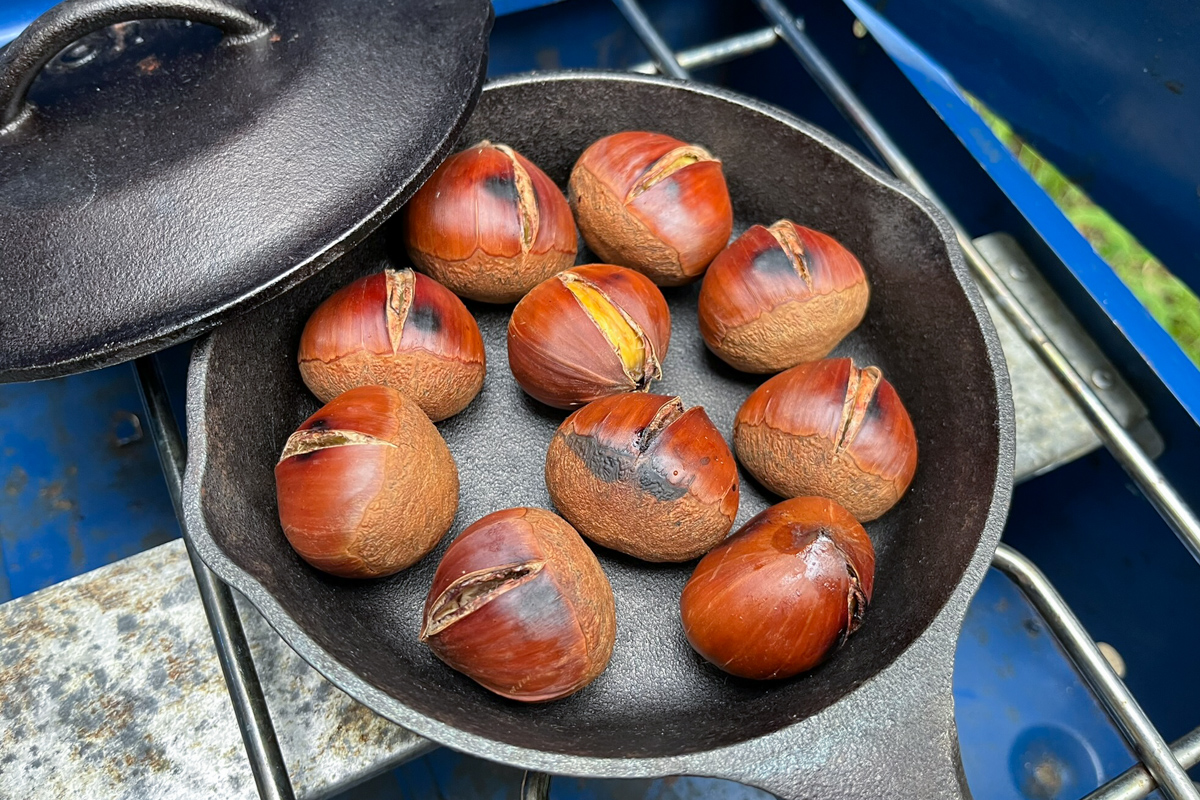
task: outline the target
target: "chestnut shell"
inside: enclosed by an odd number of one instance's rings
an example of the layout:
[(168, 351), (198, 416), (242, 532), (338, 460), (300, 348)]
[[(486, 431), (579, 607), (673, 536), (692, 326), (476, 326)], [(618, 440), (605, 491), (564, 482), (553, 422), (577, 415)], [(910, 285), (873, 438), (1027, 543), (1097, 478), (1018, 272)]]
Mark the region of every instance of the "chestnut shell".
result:
[(800, 365), (770, 378), (748, 397), (735, 418), (734, 444), (738, 459), (747, 470), (769, 490), (784, 496), (818, 495), (833, 498), (863, 522), (878, 518), (900, 500), (911, 484), (917, 466), (917, 442), (912, 422), (895, 390), (877, 367), (857, 368), (849, 358), (824, 360)]
[(463, 410), (481, 390), (486, 372), (486, 358), (479, 327), (460, 299), (433, 279), (409, 269), (387, 270), (354, 281), (325, 300), (310, 316), (301, 335), (298, 358), (301, 375), (309, 389), (324, 403), (351, 388), (366, 385), (388, 385), (414, 400), (435, 423)]
[(555, 514), (539, 508), (515, 508), (489, 514), (465, 529), (447, 550), (439, 564), (425, 604), (420, 637), (442, 661), (501, 696), (525, 702), (542, 702), (561, 698), (579, 691), (603, 672), (611, 656), (617, 632), (613, 592), (596, 557), (571, 526)]
[(836, 651), (861, 624), (874, 590), (875, 551), (866, 532), (854, 517), (834, 501), (818, 497), (802, 497), (784, 501), (760, 513), (700, 561), (681, 594), (681, 618), (688, 641), (697, 652), (720, 669), (738, 676), (758, 680), (784, 678), (812, 669)]
[(595, 401), (569, 415), (553, 437), (546, 459), (546, 486), (555, 505), (580, 533), (598, 544), (647, 561), (674, 562), (689, 560), (705, 553), (727, 535), (737, 514), (739, 486), (736, 463), (726, 443), (701, 406), (685, 410), (679, 398), (661, 395), (628, 393)]
[[(666, 355), (671, 336), (670, 313), (661, 291), (646, 277), (631, 270), (607, 264), (591, 264), (567, 270), (544, 281), (527, 294), (514, 309), (508, 325), (507, 341), (510, 370), (520, 386), (535, 399), (559, 409), (576, 408), (599, 398), (627, 392), (647, 390), (652, 380), (661, 377), (661, 361)], [(635, 369), (626, 368), (619, 353), (596, 320), (566, 284), (574, 280), (596, 290), (609, 305), (615, 308), (633, 329), (645, 354)]]
[(574, 220), (563, 193), (541, 169), (509, 147), (486, 140), (445, 160), (409, 202), (404, 213), (404, 234), (407, 251), (414, 264), (460, 296), (495, 303), (513, 302), (547, 277), (574, 264), (578, 247)]
[(363, 578), (390, 575), (416, 562), (433, 548), (450, 527), (458, 506), (458, 471), (447, 445), (423, 411), (411, 400), (388, 386), (363, 386), (344, 392), (307, 419), (289, 439), (275, 469), (278, 514), (285, 535), (295, 551), (312, 566), (340, 577)]
[(700, 329), (708, 348), (731, 366), (750, 373), (770, 373), (827, 356), (847, 334), (859, 325), (866, 313), (870, 293), (866, 276), (857, 258), (831, 236), (782, 219), (769, 227), (753, 225), (715, 258), (705, 274), (698, 301)]
[(582, 234), (590, 249), (604, 261), (636, 269), (663, 287), (681, 285), (694, 281), (728, 242), (733, 224), (732, 207), (720, 161), (705, 149), (659, 133), (628, 131), (607, 136), (590, 145), (576, 162), (569, 180), (570, 201)]

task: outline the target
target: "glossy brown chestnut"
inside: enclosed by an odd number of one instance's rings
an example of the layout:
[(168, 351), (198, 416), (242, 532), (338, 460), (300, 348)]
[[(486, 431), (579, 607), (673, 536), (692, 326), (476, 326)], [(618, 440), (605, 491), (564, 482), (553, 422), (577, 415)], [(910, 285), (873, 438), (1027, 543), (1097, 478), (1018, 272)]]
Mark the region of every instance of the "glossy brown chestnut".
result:
[(364, 386), (342, 393), (305, 421), (288, 439), (275, 470), (279, 518), (286, 537), (298, 554), (314, 567), (341, 577), (366, 578), (392, 574), (414, 563), (431, 550), (449, 528), (457, 509), (459, 484), (456, 466), (446, 445), (433, 424), (414, 402), (390, 387)]
[(917, 465), (917, 443), (911, 420), (898, 395), (876, 366), (857, 368), (849, 358), (823, 360), (800, 365), (767, 380), (744, 402), (735, 419), (734, 446), (739, 461), (768, 489), (786, 497), (816, 495), (833, 498), (864, 523), (882, 515), (900, 499), (911, 483)]
[(591, 264), (564, 271), (539, 284), (515, 306), (508, 329), (508, 356), (512, 374), (526, 392), (543, 403), (562, 409), (576, 408), (601, 397), (647, 389), (652, 381), (661, 377), (661, 360), (666, 354), (670, 337), (670, 312), (661, 291), (645, 276), (627, 269), (605, 264)]
[(818, 497), (802, 497), (784, 501), (760, 513), (700, 561), (681, 596), (681, 619), (690, 646), (715, 666), (733, 675), (759, 680), (786, 678), (814, 668), (839, 648), (860, 626), (873, 594), (875, 555), (871, 540), (853, 516), (834, 501)]
[(679, 397), (637, 393), (629, 393), (597, 400), (569, 415), (553, 437), (546, 460), (546, 486), (555, 505), (579, 532), (598, 544), (647, 561), (674, 562), (690, 560), (708, 551), (727, 535), (738, 512), (739, 488), (736, 463), (726, 443), (701, 406), (685, 410)]
[(728, 242), (732, 229), (732, 208), (720, 161), (705, 149), (659, 133), (625, 132), (604, 137), (587, 148), (574, 166), (569, 183), (570, 201), (586, 243), (602, 260), (640, 270), (660, 286), (684, 285), (696, 279)]
[(861, 263), (833, 237), (782, 219), (769, 227), (752, 226), (714, 259), (706, 272), (699, 296), (699, 328), (708, 347), (728, 364), (747, 373), (770, 373), (824, 357), (864, 319), (870, 293)]
[(308, 319), (300, 340), (299, 367), (304, 382), (323, 403), (352, 388), (367, 385), (388, 385), (414, 400), (434, 422), (444, 419), (464, 409), (481, 389), (486, 372), (484, 348), (479, 328), (468, 310), (454, 294), (430, 278), (406, 268), (398, 270), (389, 269), (354, 281), (325, 300)]
[(551, 701), (575, 693), (595, 679), (607, 666), (615, 641), (616, 621), (613, 591), (596, 557), (574, 529), (557, 515), (539, 508), (516, 508), (489, 514), (465, 529), (447, 550), (436, 571), (425, 606), (420, 637), (443, 662), (503, 697), (524, 702)]
[(544, 279), (574, 264), (577, 251), (575, 224), (564, 195), (542, 170), (506, 145), (484, 141), (447, 159), (406, 205), (405, 240), (409, 256), (418, 267), (461, 296), (493, 303), (513, 302)]

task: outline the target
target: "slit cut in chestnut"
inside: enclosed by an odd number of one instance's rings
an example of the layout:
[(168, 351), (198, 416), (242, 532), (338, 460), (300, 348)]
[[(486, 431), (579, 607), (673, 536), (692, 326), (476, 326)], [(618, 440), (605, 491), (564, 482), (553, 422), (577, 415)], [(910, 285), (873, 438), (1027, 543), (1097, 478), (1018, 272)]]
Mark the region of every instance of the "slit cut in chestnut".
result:
[(532, 561), (524, 563), (509, 565), (468, 574), (454, 581), (435, 601), (426, 617), (419, 637), (420, 641), (424, 641), (509, 591), (513, 590), (535, 578), (545, 566), (545, 561)]

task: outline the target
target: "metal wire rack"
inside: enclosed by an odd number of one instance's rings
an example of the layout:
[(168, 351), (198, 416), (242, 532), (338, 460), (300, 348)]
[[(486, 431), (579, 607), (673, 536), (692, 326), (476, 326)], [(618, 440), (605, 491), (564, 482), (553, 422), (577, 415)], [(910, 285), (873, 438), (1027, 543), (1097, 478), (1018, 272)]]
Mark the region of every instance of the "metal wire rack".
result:
[[(654, 60), (634, 66), (632, 71), (689, 79), (690, 71), (727, 62), (784, 43), (876, 155), (898, 176), (937, 204), (950, 219), (974, 276), (1087, 416), (1102, 441), (1191, 553), (1200, 562), (1200, 520), (1013, 293), (1008, 288), (916, 168), (807, 35), (802, 20), (794, 17), (780, 0), (753, 0), (767, 22), (764, 28), (674, 53), (636, 0), (612, 0)], [(1002, 543), (992, 564), (1016, 583), (1036, 608), (1132, 748), (1140, 763), (1087, 796), (1084, 800), (1138, 800), (1158, 789), (1167, 800), (1200, 800), (1200, 792), (1185, 771), (1200, 762), (1200, 726), (1168, 746), (1062, 597), (1032, 562)], [(189, 543), (188, 550), (247, 754), (260, 796), (267, 800), (289, 800), (295, 796), (231, 592), (196, 556)], [(186, 452), (156, 361), (146, 356), (135, 364), (152, 435), (177, 514), (182, 518), (180, 503)], [(523, 800), (548, 800), (550, 776), (527, 772), (521, 793)]]

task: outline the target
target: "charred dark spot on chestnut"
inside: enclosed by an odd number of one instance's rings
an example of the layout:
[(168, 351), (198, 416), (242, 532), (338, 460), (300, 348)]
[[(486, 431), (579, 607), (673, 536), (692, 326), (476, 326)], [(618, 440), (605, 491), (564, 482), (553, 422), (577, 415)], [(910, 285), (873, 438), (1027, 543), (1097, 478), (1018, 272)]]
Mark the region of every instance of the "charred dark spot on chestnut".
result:
[(792, 276), (796, 274), (796, 268), (786, 253), (780, 247), (772, 246), (761, 251), (754, 256), (751, 262), (753, 268), (756, 272), (766, 275)]
[(320, 418), (311, 421), (308, 425), (308, 429), (313, 430), (328, 429), (328, 421), (324, 418)]
[(669, 477), (660, 472), (648, 463), (643, 463), (637, 467), (636, 477), (639, 489), (661, 501), (668, 502), (676, 500), (686, 495), (690, 487), (690, 481), (682, 485), (678, 485), (671, 482)]
[(564, 437), (565, 443), (581, 460), (590, 472), (598, 479), (607, 483), (613, 483), (623, 480), (632, 472), (633, 460), (630, 454), (603, 444), (590, 437), (568, 432)]
[(872, 398), (865, 409), (862, 426), (864, 428), (870, 424), (885, 424), (886, 421), (884, 413), (880, 405), (878, 391)]
[(483, 180), (483, 190), (496, 199), (512, 202), (515, 206), (519, 201), (519, 196), (515, 182), (510, 175), (491, 175)]
[(410, 310), (406, 322), (422, 332), (433, 334), (439, 333), (443, 326), (442, 320), (436, 309), (429, 305), (414, 305)]

